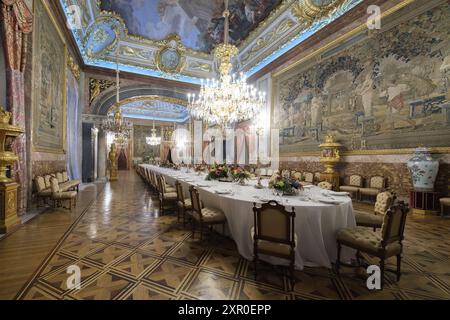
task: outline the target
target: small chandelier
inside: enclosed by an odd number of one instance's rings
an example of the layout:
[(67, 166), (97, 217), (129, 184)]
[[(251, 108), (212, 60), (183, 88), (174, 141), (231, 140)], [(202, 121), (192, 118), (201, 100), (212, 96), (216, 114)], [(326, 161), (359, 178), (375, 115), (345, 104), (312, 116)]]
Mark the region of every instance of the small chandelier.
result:
[(218, 124), (223, 128), (233, 123), (250, 119), (262, 108), (265, 103), (265, 93), (259, 91), (251, 85), (247, 84), (247, 79), (242, 72), (239, 77), (231, 73), (232, 65), (231, 61), (238, 53), (238, 48), (229, 43), (229, 19), (230, 13), (228, 9), (228, 0), (225, 0), (225, 10), (222, 16), (225, 18), (224, 39), (224, 43), (217, 46), (214, 51), (214, 55), (219, 64), (220, 80), (213, 79), (201, 80), (201, 86), (199, 94), (188, 94), (188, 106), (193, 117), (203, 120), (211, 124)]
[(157, 137), (156, 132), (155, 125), (155, 121), (153, 121), (153, 129), (151, 130), (152, 132), (150, 137), (146, 137), (146, 143), (151, 146), (157, 146), (161, 144), (161, 137)]
[(113, 108), (113, 111), (108, 114), (106, 119), (103, 122), (101, 127), (105, 131), (114, 135), (114, 140), (113, 142), (117, 145), (124, 146), (128, 145), (128, 142), (131, 136), (132, 126), (132, 122), (124, 120), (120, 107), (120, 74), (119, 65), (117, 59), (116, 78), (116, 103)]

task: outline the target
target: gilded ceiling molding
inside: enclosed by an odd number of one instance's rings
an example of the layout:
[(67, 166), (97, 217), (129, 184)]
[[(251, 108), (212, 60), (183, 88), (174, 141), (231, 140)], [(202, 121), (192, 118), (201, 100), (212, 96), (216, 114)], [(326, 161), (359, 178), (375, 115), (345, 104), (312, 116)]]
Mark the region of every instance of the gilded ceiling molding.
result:
[(103, 92), (111, 87), (115, 85), (115, 82), (103, 79), (99, 79), (91, 78), (89, 79), (89, 83), (90, 103), (91, 103)]
[(324, 5), (319, 5), (315, 4), (313, 0), (299, 0), (293, 5), (292, 12), (293, 15), (298, 18), (299, 23), (307, 26), (311, 25), (314, 21), (329, 16), (335, 10), (347, 0), (336, 0), (332, 1), (328, 4)]
[(111, 106), (108, 112), (110, 112), (116, 110), (115, 108), (119, 107), (119, 108), (130, 103), (143, 101), (144, 102), (155, 101), (159, 101), (176, 104), (187, 107), (188, 103), (187, 100), (184, 100), (176, 98), (163, 96), (155, 95), (149, 95), (147, 96), (137, 96), (120, 101), (119, 105), (115, 105)]
[(157, 51), (156, 56), (156, 65), (159, 71), (173, 74), (182, 72), (185, 66), (186, 59), (184, 56), (185, 51), (186, 51), (185, 47), (181, 44), (181, 40), (178, 34), (170, 34), (165, 40), (161, 41), (161, 48)]

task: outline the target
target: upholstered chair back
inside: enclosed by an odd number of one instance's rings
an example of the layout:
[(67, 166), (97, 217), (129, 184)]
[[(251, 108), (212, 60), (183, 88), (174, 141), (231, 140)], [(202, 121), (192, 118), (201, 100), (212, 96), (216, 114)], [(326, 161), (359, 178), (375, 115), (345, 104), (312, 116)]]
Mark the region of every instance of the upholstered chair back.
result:
[(302, 173), (297, 171), (293, 171), (291, 174), (291, 177), (299, 181), (302, 179)]
[(175, 184), (177, 195), (177, 200), (183, 204), (185, 203), (184, 193), (183, 192), (183, 188), (180, 182), (178, 181), (177, 180)]
[(376, 200), (374, 211), (375, 214), (384, 215), (391, 205), (392, 205), (394, 197), (390, 192), (386, 191), (378, 194)]
[(157, 189), (159, 193), (164, 194), (164, 189), (162, 185), (163, 181), (162, 183), (162, 177), (160, 175), (156, 175), (157, 184), (156, 185)]
[(259, 173), (261, 177), (262, 176), (267, 176), (267, 169), (265, 168), (261, 168)]
[(326, 181), (322, 181), (324, 182), (320, 182), (318, 185), (318, 187), (320, 187), (322, 189), (328, 190), (332, 190), (332, 186), (333, 188), (332, 184)]
[(274, 172), (273, 169), (269, 168), (268, 168), (266, 172), (267, 177), (268, 176), (272, 176)]
[(69, 179), (67, 171), (65, 171), (62, 173), (63, 177), (63, 182), (65, 182), (69, 181)]
[(281, 171), (283, 172), (281, 173), (282, 177), (286, 178), (290, 178), (291, 174), (292, 173), (288, 170), (286, 169)]
[(313, 173), (309, 172), (304, 172), (303, 174), (304, 180), (305, 182), (312, 183), (314, 182), (314, 177)]
[(352, 186), (358, 187), (362, 187), (362, 185), (363, 181), (361, 176), (359, 175), (351, 175), (349, 179), (349, 185)]
[(387, 211), (383, 221), (382, 232), (382, 242), (386, 245), (390, 243), (403, 240), (404, 231), (408, 209), (403, 203), (393, 206)]
[(51, 181), (51, 187), (52, 193), (58, 193), (60, 192), (59, 183), (57, 179), (58, 178), (52, 178)]
[(319, 172), (315, 172), (314, 175), (314, 180), (317, 182), (321, 182), (321, 173)]
[(63, 178), (63, 174), (61, 172), (57, 172), (56, 175), (56, 177), (58, 181), (58, 183), (62, 183), (64, 182)]
[(294, 243), (294, 223), (295, 213), (293, 207), (291, 212), (287, 211), (284, 207), (280, 205), (275, 201), (270, 201), (269, 203), (265, 203), (258, 209), (255, 204), (253, 209), (254, 213), (255, 232), (254, 235), (256, 239), (266, 240), (268, 241), (284, 243)]
[(41, 192), (47, 189), (44, 178), (40, 176), (37, 176), (35, 179), (35, 184), (37, 192)]
[(51, 188), (51, 177), (52, 179), (51, 175), (46, 175), (44, 178), (46, 188)]
[(193, 211), (197, 213), (201, 216), (201, 208), (200, 199), (199, 195), (198, 190), (191, 186), (190, 189), (189, 188), (191, 198), (192, 206)]
[(379, 176), (375, 176), (370, 178), (369, 188), (379, 189), (383, 189), (385, 185), (385, 180), (383, 177)]

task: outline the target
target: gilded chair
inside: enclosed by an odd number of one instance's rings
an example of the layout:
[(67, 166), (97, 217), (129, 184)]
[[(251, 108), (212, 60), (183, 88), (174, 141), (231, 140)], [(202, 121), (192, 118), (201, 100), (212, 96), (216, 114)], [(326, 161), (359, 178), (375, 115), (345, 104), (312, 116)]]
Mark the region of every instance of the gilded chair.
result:
[(175, 185), (177, 196), (177, 207), (178, 209), (177, 214), (178, 222), (180, 221), (180, 217), (182, 214), (183, 222), (183, 226), (185, 226), (186, 220), (186, 212), (191, 211), (192, 211), (192, 204), (191, 199), (185, 199), (184, 195), (184, 191), (182, 186), (180, 182), (176, 181)]
[(304, 183), (308, 185), (310, 185), (314, 184), (314, 174), (310, 172), (303, 172)]
[(37, 198), (37, 205), (39, 208), (40, 204), (40, 199), (42, 199), (44, 207), (47, 202), (48, 199), (52, 197), (52, 192), (51, 188), (46, 187), (44, 178), (40, 176), (37, 176), (34, 181), (35, 183), (36, 192)]
[(62, 172), (64, 173), (57, 173), (56, 175), (58, 180), (59, 186), (62, 191), (79, 191), (79, 186), (82, 182), (79, 180), (70, 180), (67, 172)]
[(163, 184), (164, 188), (164, 192), (168, 193), (172, 193), (177, 191), (176, 190), (175, 187), (173, 187), (167, 183), (166, 182), (165, 178), (162, 174), (161, 177)]
[(269, 177), (273, 175), (274, 171), (272, 168), (267, 168), (266, 175)]
[(51, 189), (52, 193), (51, 197), (53, 201), (53, 207), (55, 208), (58, 206), (63, 206), (63, 201), (65, 201), (69, 203), (69, 207), (63, 207), (67, 209), (71, 210), (72, 212), (72, 207), (76, 207), (76, 200), (77, 192), (73, 191), (61, 191), (57, 178), (52, 178), (51, 181)]
[(348, 181), (348, 185), (343, 185), (339, 187), (339, 190), (343, 192), (347, 192), (351, 194), (352, 198), (357, 199), (359, 198), (359, 191), (361, 187), (362, 189), (363, 183), (363, 178), (359, 175), (351, 175)]
[[(356, 256), (359, 262), (361, 252), (371, 255), (380, 259), (381, 283), (382, 287), (384, 283), (384, 275), (385, 271), (391, 271), (395, 273), (399, 282), (401, 275), (401, 262), (403, 247), (404, 232), (407, 214), (409, 210), (403, 202), (389, 208), (384, 217), (382, 226), (381, 233), (374, 232), (367, 228), (358, 226), (354, 228), (346, 228), (339, 231), (337, 235), (337, 252), (336, 271), (339, 272), (340, 264), (340, 256), (342, 246), (350, 247), (357, 250)], [(385, 270), (385, 262), (389, 257), (397, 257), (397, 267), (395, 271), (389, 270)]]
[(382, 192), (385, 187), (386, 182), (384, 177), (379, 176), (374, 176), (370, 178), (369, 183), (367, 188), (361, 188), (359, 189), (360, 197), (367, 196), (374, 198), (381, 192)]
[(383, 223), (384, 216), (389, 207), (394, 203), (396, 196), (390, 192), (386, 191), (378, 194), (374, 208), (374, 213), (358, 212), (355, 213), (356, 222), (357, 226), (368, 227), (373, 228), (375, 232), (377, 228), (381, 228)]
[(300, 181), (302, 180), (302, 173), (297, 171), (292, 171), (291, 174), (291, 178), (292, 176), (295, 180)]
[(331, 190), (333, 189), (333, 185), (327, 181), (323, 181), (318, 184), (318, 186), (319, 188), (327, 190)]
[(200, 224), (199, 225), (200, 231), (200, 239), (203, 240), (203, 227), (205, 226), (222, 225), (222, 231), (224, 235), (225, 232), (226, 217), (222, 210), (216, 208), (208, 207), (205, 208), (203, 204), (200, 200), (200, 197), (198, 191), (192, 185), (189, 190), (191, 198), (192, 208), (192, 213), (193, 221), (192, 226), (193, 238), (195, 238), (195, 231), (196, 223)]
[(257, 207), (255, 202), (253, 207), (254, 217), (254, 226), (251, 230), (251, 234), (254, 244), (254, 271), (255, 281), (257, 278), (257, 266), (260, 254), (262, 254), (288, 260), (290, 262), (289, 267), (291, 278), (292, 289), (295, 284), (294, 272), (295, 264), (295, 249), (297, 245), (297, 238), (295, 232), (295, 226), (294, 224), (296, 215), (293, 207), (291, 212), (273, 200), (267, 203), (263, 203), (261, 207)]
[(168, 203), (177, 201), (177, 193), (175, 192), (166, 193), (163, 177), (161, 175), (157, 175), (156, 177), (158, 185), (159, 198), (160, 202), (160, 209), (161, 215), (163, 215), (167, 204)]

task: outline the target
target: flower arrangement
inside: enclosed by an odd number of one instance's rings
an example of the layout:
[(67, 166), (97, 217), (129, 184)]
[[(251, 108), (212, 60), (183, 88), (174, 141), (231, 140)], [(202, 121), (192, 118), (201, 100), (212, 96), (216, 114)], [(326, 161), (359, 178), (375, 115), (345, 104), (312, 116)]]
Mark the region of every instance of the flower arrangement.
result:
[(199, 164), (195, 166), (194, 169), (197, 172), (202, 172), (206, 170), (207, 168), (208, 167), (204, 164)]
[(209, 170), (206, 180), (219, 180), (217, 179), (227, 178), (229, 173), (229, 169), (227, 165), (225, 164), (223, 164), (219, 165), (215, 163)]
[(244, 184), (246, 180), (250, 179), (252, 175), (250, 172), (240, 167), (236, 167), (231, 170), (231, 174), (234, 180), (239, 182), (240, 184)]
[(280, 191), (287, 195), (294, 194), (298, 191), (303, 189), (303, 185), (297, 180), (284, 177), (278, 174), (274, 174), (271, 179), (269, 183), (269, 187), (276, 190)]

